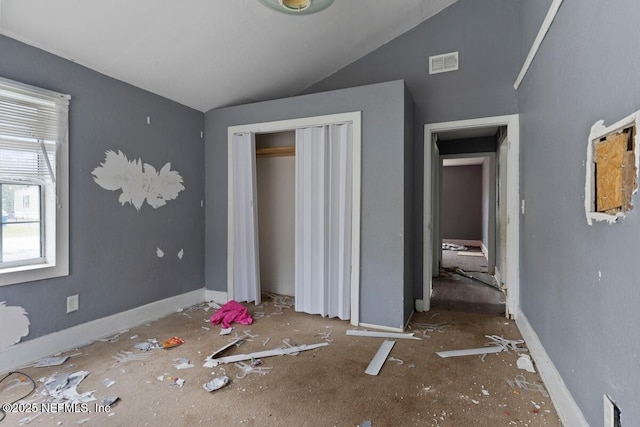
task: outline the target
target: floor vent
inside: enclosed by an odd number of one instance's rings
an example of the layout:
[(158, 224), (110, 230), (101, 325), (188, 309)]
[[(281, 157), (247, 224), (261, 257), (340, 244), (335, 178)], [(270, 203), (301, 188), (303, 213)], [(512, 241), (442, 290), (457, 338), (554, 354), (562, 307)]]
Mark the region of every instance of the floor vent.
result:
[(458, 52), (453, 52), (429, 57), (429, 74), (434, 74), (458, 70)]

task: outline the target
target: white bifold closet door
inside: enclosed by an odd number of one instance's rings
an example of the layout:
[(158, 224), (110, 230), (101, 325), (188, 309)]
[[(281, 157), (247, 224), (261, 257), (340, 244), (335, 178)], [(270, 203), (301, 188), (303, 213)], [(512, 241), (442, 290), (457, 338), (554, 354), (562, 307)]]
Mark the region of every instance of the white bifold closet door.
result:
[(296, 129), (295, 228), (295, 310), (304, 312), (339, 318), (345, 320), (350, 318), (351, 236), (352, 194), (352, 124), (347, 123)]
[(234, 239), (233, 278), (234, 296), (235, 301), (253, 301), (257, 304), (261, 304), (258, 247), (258, 224), (257, 217), (255, 135), (254, 133), (233, 134), (232, 142), (233, 146), (232, 151), (233, 203)]

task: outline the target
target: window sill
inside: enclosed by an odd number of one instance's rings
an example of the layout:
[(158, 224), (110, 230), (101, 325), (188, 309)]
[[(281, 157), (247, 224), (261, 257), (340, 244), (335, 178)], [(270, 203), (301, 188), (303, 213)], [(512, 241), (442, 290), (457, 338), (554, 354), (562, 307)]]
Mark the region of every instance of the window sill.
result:
[(59, 277), (64, 276), (68, 276), (68, 266), (59, 265), (51, 263), (42, 263), (38, 264), (27, 265), (7, 268), (0, 270), (0, 286), (16, 284)]

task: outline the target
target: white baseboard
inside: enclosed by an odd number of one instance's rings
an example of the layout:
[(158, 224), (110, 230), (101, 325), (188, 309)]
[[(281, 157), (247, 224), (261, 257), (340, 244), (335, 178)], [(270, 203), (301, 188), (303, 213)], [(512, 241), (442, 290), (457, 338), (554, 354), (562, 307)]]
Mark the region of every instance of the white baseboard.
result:
[(502, 279), (501, 274), (498, 268), (496, 267), (494, 272), (494, 276), (499, 287), (502, 287)]
[(568, 426), (589, 426), (580, 409), (576, 403), (557, 370), (525, 315), (522, 311), (519, 305), (516, 311), (516, 323), (529, 349), (536, 366), (544, 382), (557, 411), (563, 425)]
[(49, 355), (86, 345), (99, 338), (115, 334), (119, 331), (163, 317), (181, 308), (187, 307), (205, 301), (205, 295), (204, 288), (182, 294), (109, 316), (91, 321), (60, 331), (10, 346), (0, 351), (0, 372), (6, 372), (29, 364)]
[(217, 303), (221, 303), (223, 304), (227, 302), (228, 302), (228, 293), (223, 291), (216, 291), (205, 289), (205, 300), (208, 301), (213, 301)]
[(488, 258), (488, 250), (486, 246), (485, 246), (483, 242), (481, 242), (481, 250), (485, 257)]
[(370, 328), (377, 329), (385, 331), (394, 332), (400, 332), (400, 333), (404, 332), (404, 328), (398, 328), (383, 326), (376, 325), (364, 323), (359, 323), (359, 325), (358, 326), (366, 328)]
[(449, 243), (461, 245), (466, 246), (478, 247), (482, 247), (482, 241), (480, 240), (475, 240), (453, 239), (443, 239), (442, 241), (445, 243)]

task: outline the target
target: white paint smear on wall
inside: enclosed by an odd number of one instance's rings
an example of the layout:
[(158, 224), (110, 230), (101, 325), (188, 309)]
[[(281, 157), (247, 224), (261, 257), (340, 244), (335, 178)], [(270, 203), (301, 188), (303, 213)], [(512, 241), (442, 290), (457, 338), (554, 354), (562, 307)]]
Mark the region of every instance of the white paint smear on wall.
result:
[(158, 247), (156, 253), (159, 258), (162, 258), (164, 256), (164, 252), (159, 248)]
[(158, 171), (151, 165), (138, 160), (129, 160), (125, 154), (108, 150), (104, 162), (92, 172), (95, 182), (104, 189), (112, 191), (122, 190), (122, 194), (119, 197), (119, 202), (123, 205), (129, 202), (139, 211), (146, 198), (147, 203), (154, 208), (164, 206), (167, 201), (175, 199), (184, 188), (182, 184), (183, 180), (178, 172), (170, 170), (171, 164), (167, 163)]
[(180, 260), (182, 259), (184, 254), (184, 250), (182, 248), (178, 253), (177, 255)]
[(5, 306), (6, 302), (4, 300), (0, 304), (0, 350), (19, 342), (21, 339), (29, 334), (29, 321), (25, 309), (17, 306)]

